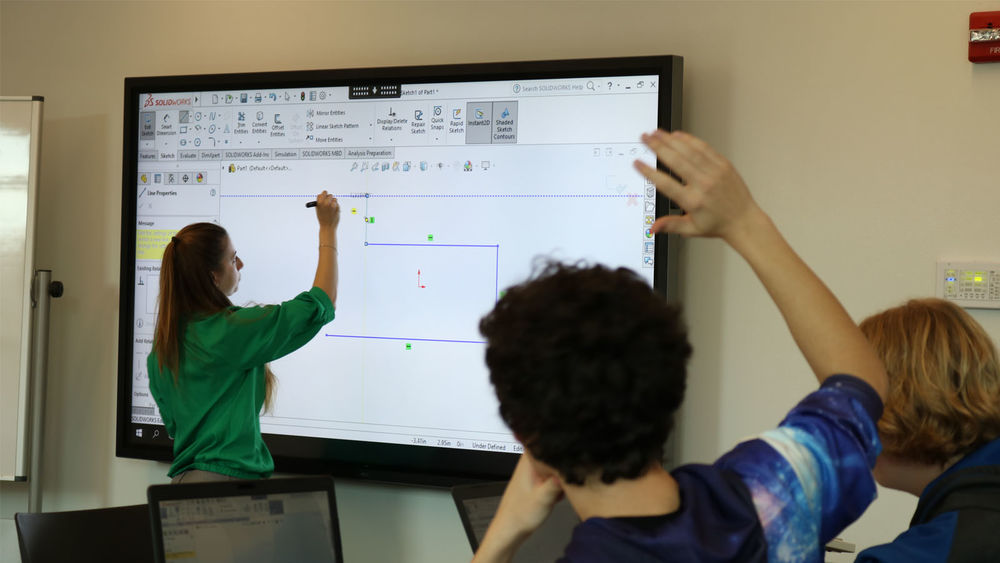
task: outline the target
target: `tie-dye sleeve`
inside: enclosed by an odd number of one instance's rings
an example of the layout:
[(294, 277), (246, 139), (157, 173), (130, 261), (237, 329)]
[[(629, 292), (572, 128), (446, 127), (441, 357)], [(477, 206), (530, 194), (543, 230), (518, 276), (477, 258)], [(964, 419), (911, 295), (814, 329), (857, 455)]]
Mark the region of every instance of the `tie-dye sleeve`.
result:
[(823, 546), (845, 527), (859, 517), (877, 495), (871, 470), (881, 449), (876, 426), (883, 405), (876, 392), (865, 382), (852, 376), (837, 375), (826, 379), (820, 389), (810, 394), (791, 410), (779, 427), (738, 445), (715, 463), (716, 467), (738, 473), (749, 489), (768, 542), (770, 561), (822, 562)]

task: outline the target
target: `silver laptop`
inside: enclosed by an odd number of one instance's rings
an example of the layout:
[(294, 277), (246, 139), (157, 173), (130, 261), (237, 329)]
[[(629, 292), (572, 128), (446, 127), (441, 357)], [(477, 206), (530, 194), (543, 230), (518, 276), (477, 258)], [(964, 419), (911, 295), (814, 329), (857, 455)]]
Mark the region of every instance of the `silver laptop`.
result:
[(182, 560), (186, 563), (266, 563), (296, 561), (323, 563), (339, 563), (343, 561), (333, 482), (331, 477), (306, 477), (302, 478), (215, 482), (150, 486), (147, 492), (153, 536), (154, 560), (158, 563)]

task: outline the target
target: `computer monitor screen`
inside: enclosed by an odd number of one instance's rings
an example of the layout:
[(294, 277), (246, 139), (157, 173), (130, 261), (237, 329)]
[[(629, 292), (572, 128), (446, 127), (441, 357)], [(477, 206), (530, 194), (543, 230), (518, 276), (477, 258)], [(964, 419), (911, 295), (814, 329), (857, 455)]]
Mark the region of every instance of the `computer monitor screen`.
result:
[(149, 389), (146, 365), (156, 319), (160, 260), (169, 238), (186, 224), (208, 220), (225, 226), (244, 265), (235, 305), (286, 301), (311, 286), (318, 256), (315, 213), (304, 205), (324, 189), (338, 197), (342, 211), (338, 234), (339, 284), (335, 318), (308, 345), (270, 365), (279, 379), (273, 409), (261, 416), (261, 427), (279, 470), (310, 470), (397, 480), (456, 482), (466, 478), (504, 478), (522, 449), (501, 420), (483, 359), (485, 346), (477, 324), (509, 287), (526, 279), (540, 256), (631, 268), (666, 294), (672, 253), (648, 228), (669, 206), (632, 166), (637, 159), (653, 164), (656, 158), (638, 141), (641, 132), (679, 125), (681, 61), (677, 56), (126, 79), (124, 145), (118, 454), (167, 460), (172, 447)]
[(155, 562), (160, 563), (177, 560), (211, 563), (246, 563), (284, 561), (339, 563), (343, 558), (334, 492), (330, 478), (301, 478), (151, 486), (148, 491)]

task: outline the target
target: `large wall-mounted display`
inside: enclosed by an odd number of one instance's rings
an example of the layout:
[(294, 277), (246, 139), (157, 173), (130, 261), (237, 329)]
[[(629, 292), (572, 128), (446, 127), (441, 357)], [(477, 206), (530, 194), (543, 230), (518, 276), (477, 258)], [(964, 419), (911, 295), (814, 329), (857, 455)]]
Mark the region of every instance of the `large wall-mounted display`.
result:
[(281, 302), (310, 287), (316, 264), (316, 220), (305, 204), (323, 189), (337, 196), (343, 211), (338, 233), (340, 278), (336, 317), (306, 346), (271, 365), (279, 380), (274, 408), (260, 422), (278, 470), (440, 484), (508, 476), (522, 448), (501, 421), (488, 377), (478, 322), (509, 286), (527, 278), (539, 256), (631, 267), (665, 295), (672, 287), (668, 239), (650, 235), (649, 225), (670, 207), (632, 167), (637, 158), (653, 164), (655, 157), (638, 141), (641, 132), (679, 127), (682, 59), (675, 56), (654, 57), (125, 79), (119, 394), (117, 450), (119, 456), (166, 460), (172, 447), (148, 388), (146, 357), (153, 343), (160, 258), (171, 235), (188, 223), (211, 220), (227, 228), (245, 265), (234, 304)]

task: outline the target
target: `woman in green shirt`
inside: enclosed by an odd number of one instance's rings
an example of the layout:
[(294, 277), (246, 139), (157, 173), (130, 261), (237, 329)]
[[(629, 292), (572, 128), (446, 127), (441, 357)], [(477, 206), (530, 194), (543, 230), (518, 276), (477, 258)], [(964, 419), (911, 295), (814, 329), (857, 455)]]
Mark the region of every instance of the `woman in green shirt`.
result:
[(207, 480), (268, 478), (274, 470), (273, 460), (261, 437), (259, 413), (270, 408), (275, 378), (266, 364), (292, 352), (309, 342), (321, 327), (333, 319), (337, 285), (336, 230), (341, 213), (336, 199), (325, 191), (317, 196), (316, 214), (319, 225), (319, 258), (312, 288), (279, 305), (235, 307), (229, 298), (237, 290), (243, 265), (225, 229), (212, 223), (195, 223), (180, 230), (166, 246), (161, 265), (157, 320), (153, 349), (147, 359), (150, 387), (169, 435), (174, 438), (174, 460), (168, 473), (174, 483)]

